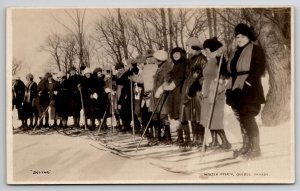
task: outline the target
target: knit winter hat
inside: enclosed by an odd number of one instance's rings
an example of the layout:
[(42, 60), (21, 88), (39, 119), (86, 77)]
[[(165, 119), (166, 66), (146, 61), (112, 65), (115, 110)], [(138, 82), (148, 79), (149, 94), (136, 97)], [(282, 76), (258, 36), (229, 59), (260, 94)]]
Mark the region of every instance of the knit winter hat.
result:
[(30, 73), (26, 75), (26, 78), (30, 78), (28, 79), (33, 80), (34, 76)]
[(124, 64), (122, 63), (117, 63), (115, 66), (115, 70), (118, 70), (124, 68)]
[(93, 74), (97, 74), (98, 72), (102, 72), (102, 68), (98, 67), (99, 68), (95, 68), (93, 72)]
[(186, 56), (186, 51), (183, 49), (179, 47), (175, 47), (177, 48), (173, 48), (170, 54), (172, 59), (173, 54), (176, 52), (182, 53), (181, 54), (181, 56)]
[(88, 74), (92, 74), (92, 72), (90, 68), (85, 68), (83, 72), (83, 75)]
[(215, 38), (205, 40), (203, 44), (203, 48), (206, 49), (206, 48), (210, 49), (211, 52), (213, 52), (217, 50), (224, 45), (219, 41), (218, 41), (216, 37), (213, 37)]
[(193, 48), (191, 49), (197, 50), (198, 48), (198, 50), (202, 49), (202, 45), (199, 39), (195, 37), (189, 37), (191, 38), (187, 39), (186, 44), (187, 46), (191, 46)]
[(68, 72), (69, 74), (71, 71), (75, 71), (76, 72), (77, 71), (75, 67), (73, 66), (71, 67), (70, 68)]
[(149, 49), (148, 49), (145, 54), (145, 58), (153, 57), (154, 51), (155, 50)]
[(239, 23), (235, 28), (235, 36), (238, 36), (236, 35), (241, 34), (248, 37), (251, 41), (255, 41), (256, 39), (256, 37), (254, 29), (251, 25), (249, 28), (249, 26), (243, 23)]
[(159, 50), (157, 51), (152, 55), (158, 60), (161, 61), (166, 61), (168, 58), (168, 53), (166, 51), (162, 50)]

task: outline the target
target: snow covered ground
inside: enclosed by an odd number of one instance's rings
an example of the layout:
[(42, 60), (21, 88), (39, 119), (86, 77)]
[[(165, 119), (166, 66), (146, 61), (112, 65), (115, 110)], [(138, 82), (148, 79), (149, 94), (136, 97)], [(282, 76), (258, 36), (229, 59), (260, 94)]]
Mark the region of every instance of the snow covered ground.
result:
[[(200, 150), (196, 148), (186, 152), (181, 152), (176, 145), (161, 145), (153, 147), (146, 147), (146, 141), (142, 142), (140, 150), (136, 152), (136, 145), (140, 137), (136, 137), (136, 143), (129, 134), (108, 134), (99, 136), (95, 136), (90, 133), (77, 137), (71, 137), (55, 131), (37, 135), (17, 134), (12, 135), (12, 142), (11, 153), (12, 158), (8, 165), (9, 176), (12, 183), (46, 183), (50, 184), (57, 183), (184, 183), (213, 183), (217, 182), (232, 183), (288, 183), (294, 181), (294, 156), (293, 127), (290, 121), (275, 127), (264, 127), (258, 115), (257, 120), (260, 130), (262, 157), (249, 161), (240, 158), (232, 159), (232, 150), (227, 152), (219, 152), (207, 151), (202, 159)], [(225, 111), (225, 130), (229, 140), (232, 144), (234, 149), (240, 148), (242, 139), (239, 125), (230, 108), (226, 106)], [(173, 139), (176, 139), (174, 120), (171, 126)], [(20, 123), (13, 119), (13, 126), (17, 127)], [(16, 111), (13, 111), (13, 118), (16, 119)]]

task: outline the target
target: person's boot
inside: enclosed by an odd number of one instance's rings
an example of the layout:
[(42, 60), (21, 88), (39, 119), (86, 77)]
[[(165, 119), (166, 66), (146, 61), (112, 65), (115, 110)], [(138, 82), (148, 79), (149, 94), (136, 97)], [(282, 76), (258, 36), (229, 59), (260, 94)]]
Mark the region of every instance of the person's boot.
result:
[(57, 126), (59, 129), (59, 127), (63, 127), (63, 125), (62, 120), (63, 122), (62, 118)]
[(218, 141), (217, 132), (216, 130), (211, 130), (212, 142), (209, 144), (211, 149), (217, 149), (221, 146), (220, 145)]
[(165, 131), (166, 143), (167, 145), (172, 144), (172, 141), (170, 129), (170, 125), (164, 125)]
[(38, 121), (38, 116), (35, 116), (34, 118), (34, 122), (33, 126), (34, 128), (37, 127)]
[(152, 142), (152, 145), (150, 146), (158, 145), (160, 133), (160, 131), (159, 127), (155, 121), (154, 123), (154, 138)]
[(51, 128), (55, 128), (59, 125), (57, 125), (57, 120), (55, 118), (54, 123), (49, 127)]
[(44, 123), (43, 127), (48, 128), (49, 126), (49, 117), (45, 117), (45, 125)]
[(233, 157), (235, 157), (235, 158), (239, 156), (244, 155), (246, 153), (247, 153), (251, 146), (250, 140), (246, 132), (242, 132), (243, 142), (243, 143), (242, 147), (238, 150), (233, 151)]
[(190, 136), (190, 130), (188, 124), (183, 126), (184, 138), (184, 145), (186, 146), (190, 146), (192, 142)]
[(201, 124), (197, 124), (197, 134), (195, 144), (195, 146), (200, 147), (202, 147), (204, 137), (204, 133), (205, 129), (204, 128)]
[(67, 128), (67, 120), (66, 119), (62, 119), (62, 125), (63, 129)]
[(39, 123), (37, 127), (39, 129), (43, 127), (43, 118), (41, 118), (40, 120), (39, 118)]
[(221, 139), (222, 143), (220, 146), (221, 148), (227, 150), (232, 148), (230, 147), (232, 147), (227, 138), (224, 130), (223, 129), (221, 130), (217, 130), (217, 132)]
[(255, 136), (250, 139), (251, 145), (247, 152), (243, 155), (242, 156), (242, 157), (247, 159), (251, 159), (261, 156), (260, 142), (259, 137), (260, 136)]
[(199, 134), (197, 126), (197, 123), (193, 122), (191, 124), (192, 130), (192, 134), (193, 136), (192, 141), (192, 145), (195, 146), (197, 145), (197, 139), (199, 139)]
[(33, 123), (33, 117), (30, 117), (30, 121), (29, 128), (34, 128)]

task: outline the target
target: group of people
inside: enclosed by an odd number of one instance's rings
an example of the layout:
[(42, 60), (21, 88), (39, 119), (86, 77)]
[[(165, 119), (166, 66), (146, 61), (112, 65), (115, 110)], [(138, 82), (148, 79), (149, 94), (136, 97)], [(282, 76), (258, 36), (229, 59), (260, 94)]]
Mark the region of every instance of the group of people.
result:
[[(180, 145), (202, 146), (205, 132), (210, 130), (212, 142), (208, 145), (213, 149), (230, 149), (231, 145), (226, 136), (223, 123), (225, 102), (231, 107), (240, 124), (243, 140), (242, 148), (233, 152), (235, 157), (240, 156), (250, 158), (261, 156), (259, 140), (259, 130), (254, 117), (260, 112), (261, 105), (265, 102), (261, 80), (265, 67), (265, 56), (262, 48), (255, 43), (256, 37), (253, 28), (241, 23), (235, 27), (237, 48), (227, 61), (222, 55), (225, 49), (220, 41), (216, 38), (207, 39), (202, 44), (197, 37), (190, 37), (186, 42), (186, 50), (180, 47), (173, 48), (169, 54), (163, 50), (147, 50), (144, 54), (128, 60), (126, 66), (122, 63), (118, 63), (114, 66), (114, 70), (104, 70), (97, 68), (92, 72), (90, 68), (78, 71), (73, 67), (69, 68), (68, 75), (58, 72), (55, 81), (51, 73), (46, 73), (39, 83), (35, 83), (32, 74), (26, 74), (26, 85), (18, 77), (14, 77), (13, 88), (13, 104), (18, 110), (19, 118), (22, 122), (21, 128), (28, 128), (49, 126), (49, 107), (50, 115), (54, 120), (53, 127), (67, 127), (68, 117), (73, 116), (73, 127), (79, 127), (80, 111), (84, 110), (84, 121), (90, 130), (96, 130), (96, 120), (99, 128), (105, 129), (108, 117), (115, 119), (116, 128), (123, 132), (132, 131), (146, 135), (150, 145), (155, 145), (160, 143), (171, 144), (175, 142)], [(176, 120), (177, 140), (172, 140), (170, 126), (170, 119)], [(209, 116), (213, 104), (214, 112)]]

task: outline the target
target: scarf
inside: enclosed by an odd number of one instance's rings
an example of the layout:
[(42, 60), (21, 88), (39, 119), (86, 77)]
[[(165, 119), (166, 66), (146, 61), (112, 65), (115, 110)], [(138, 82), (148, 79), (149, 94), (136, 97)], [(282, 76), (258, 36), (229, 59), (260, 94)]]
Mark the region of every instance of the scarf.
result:
[[(249, 74), (250, 66), (251, 66), (251, 62), (253, 47), (253, 43), (249, 43), (242, 51), (241, 54), (238, 59), (236, 67), (237, 75), (236, 79), (235, 80), (233, 84), (233, 77), (231, 76), (227, 84), (227, 89), (231, 89), (234, 90), (238, 88), (242, 90), (245, 82)], [(234, 53), (230, 58), (227, 66), (227, 70), (228, 70), (230, 74), (232, 74), (231, 67), (230, 69), (231, 62), (234, 56)]]

